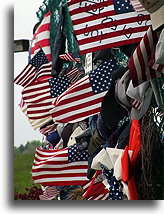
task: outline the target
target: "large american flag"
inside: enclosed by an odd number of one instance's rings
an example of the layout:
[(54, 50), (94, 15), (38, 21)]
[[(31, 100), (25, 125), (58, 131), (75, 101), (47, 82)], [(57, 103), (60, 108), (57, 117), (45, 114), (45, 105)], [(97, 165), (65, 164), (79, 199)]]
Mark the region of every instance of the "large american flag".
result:
[(151, 24), (149, 13), (146, 10), (138, 12), (134, 10), (129, 0), (94, 0), (90, 1), (84, 0), (85, 1), (77, 0), (71, 0), (68, 2), (68, 6), (73, 26), (78, 42), (80, 50), (81, 55), (91, 52), (93, 52), (104, 49), (139, 42), (148, 28)]
[(41, 47), (42, 48), (46, 55), (49, 61), (52, 61), (50, 45), (50, 17), (51, 15), (50, 10), (43, 18), (43, 19), (40, 24), (38, 28), (34, 34), (34, 37), (32, 43), (31, 51), (31, 55), (32, 57), (34, 53), (35, 55)]
[(36, 55), (30, 60), (28, 64), (20, 74), (14, 79), (14, 83), (22, 86), (25, 87), (37, 79), (42, 78), (40, 77), (50, 76), (51, 74), (52, 64), (47, 58), (43, 50), (41, 48)]
[[(155, 70), (149, 65), (149, 61), (154, 57), (155, 47), (158, 40), (157, 37), (157, 33), (152, 30), (152, 27), (149, 27), (148, 31), (146, 32), (144, 36), (140, 42), (138, 46), (135, 50), (132, 56), (129, 61), (129, 70), (131, 75), (133, 86), (135, 87), (139, 85), (148, 80), (161, 77), (161, 75), (162, 75), (160, 71), (162, 71), (160, 68), (159, 72), (157, 68), (157, 70)], [(158, 67), (161, 68), (161, 66)], [(154, 65), (153, 63), (152, 66)]]
[(77, 145), (76, 144), (74, 145), (63, 149), (55, 150), (46, 150), (36, 149), (36, 151), (34, 161), (32, 168), (32, 177), (35, 183), (39, 183), (44, 186), (56, 186), (77, 185), (82, 185), (88, 181), (87, 177), (88, 159), (88, 153), (87, 151), (79, 152)]
[(139, 0), (130, 0), (130, 1), (132, 5), (135, 10), (135, 11), (140, 12), (146, 11), (145, 10), (145, 9), (141, 3), (140, 4)]
[(96, 69), (91, 72), (87, 75), (74, 83), (63, 93), (58, 97), (55, 99), (54, 103), (54, 107), (50, 112), (54, 121), (64, 123), (73, 123), (81, 121), (90, 116), (99, 113), (100, 111), (101, 102), (104, 96), (109, 89), (111, 85), (112, 80), (111, 76), (111, 72), (116, 70), (118, 69), (118, 65), (114, 56), (111, 59), (107, 61), (102, 64)]

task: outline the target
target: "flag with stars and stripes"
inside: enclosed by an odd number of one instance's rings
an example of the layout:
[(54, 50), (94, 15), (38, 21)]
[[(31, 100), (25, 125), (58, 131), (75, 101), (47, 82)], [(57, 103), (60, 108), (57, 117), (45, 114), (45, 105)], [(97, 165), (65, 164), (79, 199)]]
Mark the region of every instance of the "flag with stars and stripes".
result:
[(49, 112), (53, 107), (52, 102), (55, 98), (61, 94), (71, 85), (71, 80), (70, 82), (69, 78), (65, 75), (57, 77), (47, 79), (40, 81), (36, 81), (31, 84), (22, 90), (22, 97), (27, 106), (27, 115), (29, 119), (36, 120), (40, 119), (41, 120), (50, 116), (52, 120), (52, 118)]
[(47, 76), (51, 76), (52, 63), (48, 60), (43, 50), (41, 48), (36, 55), (30, 60), (28, 64), (20, 74), (14, 79), (14, 83), (22, 86), (25, 87), (35, 80), (40, 78), (43, 77)]
[(118, 65), (115, 58), (114, 55), (111, 59), (107, 61), (102, 64), (96, 69), (91, 72), (90, 73), (79, 80), (73, 83), (70, 87), (58, 97), (54, 100), (53, 105), (54, 103), (54, 107), (50, 112), (54, 121), (64, 123), (73, 123), (81, 121), (88, 117), (96, 114), (100, 112), (101, 102), (104, 96), (109, 89), (111, 85), (112, 80), (111, 76), (111, 72), (112, 72), (118, 69)]
[(111, 0), (95, 1), (91, 1), (83, 0), (85, 1), (73, 0), (68, 0), (68, 7), (73, 25), (74, 30), (78, 43), (80, 51), (80, 55), (105, 49), (139, 42), (151, 24), (150, 18), (150, 14), (146, 10), (137, 12), (133, 7), (129, 0)]
[(34, 32), (34, 37), (32, 43), (31, 52), (31, 56), (32, 56), (37, 53), (40, 48), (42, 48), (46, 55), (49, 61), (52, 61), (52, 59), (50, 45), (50, 20), (51, 12), (49, 11), (43, 18), (43, 19), (40, 24), (35, 33)]
[(88, 152), (86, 151), (80, 152), (76, 144), (75, 144), (71, 146), (63, 149), (53, 150), (46, 150), (38, 149), (37, 147), (32, 168), (32, 177), (35, 183), (39, 183), (44, 186), (57, 186), (78, 185), (82, 185), (88, 181), (87, 177), (88, 161)]

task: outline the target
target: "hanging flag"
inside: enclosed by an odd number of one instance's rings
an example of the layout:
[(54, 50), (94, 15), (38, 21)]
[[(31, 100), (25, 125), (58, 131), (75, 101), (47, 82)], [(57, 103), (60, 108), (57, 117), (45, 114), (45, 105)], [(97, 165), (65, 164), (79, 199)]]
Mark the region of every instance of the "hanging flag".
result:
[(57, 189), (55, 186), (49, 186), (47, 187), (46, 188), (46, 189), (43, 193), (43, 195), (39, 195), (40, 200), (52, 200), (56, 198), (56, 196), (61, 192), (58, 190)]
[(74, 83), (63, 93), (57, 98), (53, 101), (54, 107), (50, 112), (54, 121), (64, 123), (73, 123), (81, 121), (87, 118), (88, 117), (99, 113), (100, 111), (101, 102), (104, 96), (109, 89), (111, 85), (112, 80), (111, 76), (111, 72), (116, 70), (118, 69), (118, 65), (114, 56), (109, 61), (105, 62), (102, 64), (95, 70), (91, 72), (87, 75)]
[(69, 53), (61, 54), (60, 53), (59, 57), (64, 60), (69, 61), (80, 63), (81, 61), (80, 57), (77, 55), (77, 56), (74, 54), (72, 54), (68, 52)]
[(69, 147), (63, 149), (53, 150), (46, 150), (36, 149), (36, 151), (34, 161), (32, 168), (32, 177), (35, 183), (39, 183), (44, 186), (57, 186), (78, 185), (82, 185), (88, 181), (87, 177), (88, 161), (88, 155), (87, 151), (79, 152), (77, 145), (76, 144)]
[(83, 70), (85, 69), (80, 69), (83, 67), (80, 68), (74, 67), (69, 71), (68, 70), (67, 75), (69, 79), (70, 79), (72, 83), (78, 80), (83, 76), (85, 71)]
[(136, 12), (143, 12), (144, 11), (145, 13), (145, 8), (143, 6), (139, 1), (140, 0), (130, 0), (131, 3)]
[(49, 11), (43, 18), (43, 19), (40, 24), (35, 33), (34, 32), (34, 37), (32, 43), (31, 51), (31, 55), (36, 54), (40, 48), (42, 48), (46, 55), (49, 61), (52, 61), (50, 45), (50, 18), (51, 14)]
[(129, 70), (131, 75), (133, 86), (135, 87), (139, 85), (148, 80), (161, 77), (161, 72), (156, 71), (150, 67), (149, 68), (149, 64), (148, 64), (151, 58), (154, 54), (155, 50), (155, 46), (158, 40), (157, 37), (157, 33), (151, 29), (153, 28), (151, 26), (145, 34), (138, 46), (135, 50), (132, 56), (129, 61)]
[(30, 60), (28, 64), (20, 74), (14, 79), (14, 83), (22, 86), (25, 87), (35, 80), (40, 78), (41, 77), (46, 76), (50, 76), (51, 74), (52, 64), (47, 58), (43, 50), (41, 48), (38, 53)]
[(129, 0), (115, 0), (91, 1), (83, 0), (85, 1), (73, 0), (68, 1), (68, 6), (75, 34), (78, 42), (81, 55), (92, 52), (98, 51), (104, 49), (140, 42), (141, 39), (151, 24), (150, 17), (149, 13), (145, 10), (139, 12), (135, 11)]

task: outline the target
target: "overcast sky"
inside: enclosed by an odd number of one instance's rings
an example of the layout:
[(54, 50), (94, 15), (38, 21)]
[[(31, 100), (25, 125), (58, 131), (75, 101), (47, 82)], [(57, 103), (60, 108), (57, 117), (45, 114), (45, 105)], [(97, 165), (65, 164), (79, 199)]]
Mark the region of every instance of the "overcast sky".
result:
[[(37, 19), (36, 13), (41, 5), (42, 5), (43, 0), (29, 0), (25, 1), (21, 0), (14, 0), (14, 40), (21, 39), (26, 39), (31, 40), (33, 35), (33, 29), (34, 25), (38, 22), (38, 17)], [(38, 131), (34, 131), (27, 119), (21, 111), (18, 105), (20, 103), (21, 97), (21, 92), (23, 88), (21, 86), (14, 84), (14, 145), (16, 146), (20, 146), (20, 144), (26, 144), (29, 139), (29, 141), (34, 140), (42, 140), (42, 136), (40, 132)], [(27, 65), (28, 61), (28, 52), (20, 52), (14, 54), (14, 77), (16, 77), (24, 68)]]

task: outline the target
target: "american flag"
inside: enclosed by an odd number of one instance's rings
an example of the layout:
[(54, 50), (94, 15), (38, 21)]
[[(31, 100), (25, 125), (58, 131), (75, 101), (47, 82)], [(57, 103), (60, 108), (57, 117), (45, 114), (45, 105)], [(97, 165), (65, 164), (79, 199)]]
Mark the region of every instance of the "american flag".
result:
[(20, 74), (14, 79), (14, 83), (22, 86), (25, 87), (35, 80), (40, 78), (41, 77), (46, 76), (50, 76), (51, 74), (52, 64), (47, 58), (43, 50), (41, 48), (36, 55), (30, 60), (28, 64)]
[(105, 0), (91, 1), (83, 0), (85, 1), (73, 0), (68, 1), (68, 6), (73, 26), (78, 42), (81, 55), (92, 52), (108, 48), (120, 46), (139, 42), (151, 24), (150, 17), (149, 13), (145, 10), (141, 12), (136, 12), (132, 6), (129, 0)]
[(24, 101), (27, 105), (27, 114), (29, 118), (33, 120), (46, 118), (50, 116), (50, 115), (49, 111), (53, 108), (52, 101), (63, 92), (67, 89), (71, 82), (66, 75), (65, 75), (54, 78), (51, 78), (47, 79), (37, 82), (35, 82), (31, 84), (22, 91), (22, 96)]
[(84, 69), (80, 69), (83, 67), (80, 68), (74, 67), (69, 71), (68, 70), (67, 75), (69, 79), (70, 79), (72, 83), (78, 80), (83, 76), (85, 72)]
[(50, 112), (54, 121), (64, 123), (73, 123), (81, 121), (92, 115), (94, 115), (100, 112), (100, 110), (101, 102), (104, 96), (109, 89), (111, 85), (112, 80), (111, 76), (111, 72), (116, 70), (118, 69), (118, 65), (114, 56), (111, 59), (106, 62), (102, 64), (95, 70), (91, 72), (87, 75), (74, 83), (63, 93), (54, 101), (54, 106), (55, 106)]
[(32, 43), (31, 51), (31, 55), (32, 57), (34, 53), (35, 55), (41, 47), (42, 48), (46, 55), (49, 61), (52, 61), (50, 46), (50, 17), (51, 15), (50, 10), (43, 18), (43, 19), (38, 28), (34, 34), (34, 37)]
[(155, 46), (158, 40), (157, 38), (157, 34), (155, 31), (154, 33), (151, 26), (145, 34), (138, 46), (135, 50), (132, 56), (129, 61), (129, 70), (131, 75), (133, 86), (135, 87), (139, 85), (148, 80), (161, 77), (161, 72), (155, 71), (153, 68), (149, 67), (149, 62), (153, 56), (155, 51)]
[(146, 11), (145, 10), (145, 9), (141, 3), (137, 0), (130, 0), (130, 1), (132, 5), (135, 10), (135, 11), (140, 12)]
[(81, 61), (80, 57), (75, 55), (68, 52), (69, 53), (61, 54), (60, 53), (59, 57), (64, 60), (69, 61), (80, 63)]
[(88, 159), (88, 153), (87, 151), (79, 152), (77, 145), (76, 144), (69, 147), (63, 149), (55, 150), (46, 150), (36, 149), (36, 151), (34, 161), (32, 168), (32, 177), (35, 183), (39, 183), (44, 186), (57, 186), (78, 185), (82, 185), (88, 181), (87, 177)]
[(47, 188), (46, 186), (46, 190), (42, 193), (44, 194), (39, 196), (40, 200), (51, 200), (55, 198), (56, 198), (56, 196), (61, 192), (58, 190), (57, 189), (55, 186), (48, 186)]
[(54, 122), (51, 124), (45, 124), (46, 126), (42, 128), (41, 127), (39, 131), (44, 135), (48, 134), (49, 135), (56, 130), (57, 124), (55, 124)]

